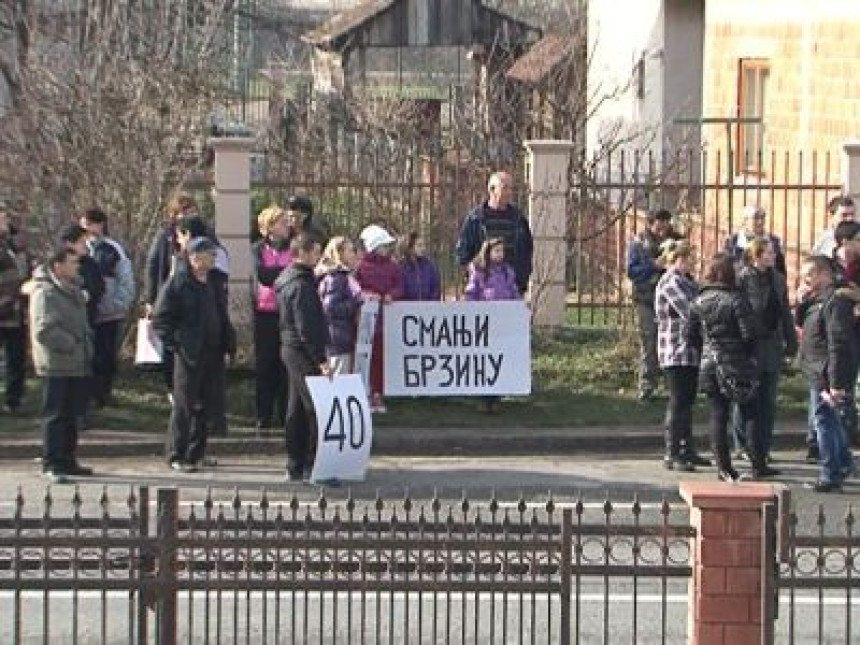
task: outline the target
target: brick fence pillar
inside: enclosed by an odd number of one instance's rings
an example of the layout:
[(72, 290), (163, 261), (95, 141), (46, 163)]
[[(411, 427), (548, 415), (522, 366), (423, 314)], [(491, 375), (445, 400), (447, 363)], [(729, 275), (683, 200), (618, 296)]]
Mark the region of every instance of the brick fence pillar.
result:
[(692, 550), (694, 569), (689, 591), (688, 638), (693, 645), (757, 645), (762, 642), (762, 608), (763, 604), (762, 569), (767, 563), (762, 561), (763, 505), (768, 502), (777, 503), (778, 486), (760, 483), (727, 484), (718, 482), (685, 482), (680, 484), (680, 494), (690, 507), (691, 524), (697, 531)]

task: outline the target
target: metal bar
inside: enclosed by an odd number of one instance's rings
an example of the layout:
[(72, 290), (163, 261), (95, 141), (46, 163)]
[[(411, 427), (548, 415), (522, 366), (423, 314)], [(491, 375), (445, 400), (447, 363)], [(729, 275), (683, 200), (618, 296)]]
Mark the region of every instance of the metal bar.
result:
[(559, 637), (560, 645), (570, 645), (571, 615), (571, 552), (573, 547), (572, 542), (572, 509), (568, 508), (562, 510), (561, 564), (560, 587), (560, 614)]
[[(142, 565), (143, 559), (143, 546), (139, 544), (137, 548), (130, 553), (136, 553), (137, 557), (131, 561), (137, 563), (135, 579), (136, 583), (137, 611), (138, 629), (137, 628), (138, 645), (145, 645), (148, 641), (148, 625), (149, 621), (148, 608), (148, 601), (146, 585), (147, 576)], [(137, 533), (140, 538), (148, 537), (150, 528), (149, 507), (149, 487), (142, 486), (138, 490), (138, 511)], [(131, 524), (135, 525), (132, 519)]]
[(776, 506), (770, 502), (762, 504), (761, 513), (762, 521), (760, 581), (761, 605), (760, 609), (761, 623), (761, 645), (773, 645), (774, 639), (775, 606), (777, 605), (778, 593), (775, 583), (776, 571), (776, 547), (777, 533), (776, 529), (777, 515)]
[(158, 512), (158, 534), (160, 547), (157, 576), (161, 585), (157, 600), (158, 632), (158, 645), (175, 645), (177, 631), (176, 600), (177, 602), (176, 585), (175, 558), (176, 552), (174, 543), (176, 536), (176, 523), (178, 512), (178, 491), (174, 489), (159, 488), (157, 492)]

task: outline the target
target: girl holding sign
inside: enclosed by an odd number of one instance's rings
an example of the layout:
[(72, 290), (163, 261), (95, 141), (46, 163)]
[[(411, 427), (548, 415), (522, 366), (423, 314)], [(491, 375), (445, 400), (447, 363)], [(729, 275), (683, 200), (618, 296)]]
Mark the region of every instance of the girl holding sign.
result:
[(330, 341), (326, 348), (329, 364), (334, 374), (349, 374), (353, 371), (356, 336), (356, 317), (362, 302), (361, 288), (353, 274), (356, 263), (356, 250), (352, 241), (342, 236), (337, 236), (330, 240), (316, 269), (317, 276), (321, 276), (318, 288), (328, 324)]
[[(515, 271), (512, 266), (505, 261), (504, 239), (496, 237), (485, 241), (469, 268), (469, 278), (467, 286), (464, 292), (467, 300), (472, 301), (489, 301), (512, 300), (520, 299), (520, 293), (517, 287)], [(489, 413), (493, 412), (499, 397), (489, 396), (482, 399), (482, 411)]]

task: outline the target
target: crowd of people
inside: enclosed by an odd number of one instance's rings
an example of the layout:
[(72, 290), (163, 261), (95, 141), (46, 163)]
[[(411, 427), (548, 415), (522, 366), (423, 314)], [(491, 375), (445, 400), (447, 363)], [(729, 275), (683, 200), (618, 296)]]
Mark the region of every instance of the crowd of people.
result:
[[(641, 341), (640, 400), (652, 398), (660, 368), (664, 372), (669, 394), (665, 427), (665, 468), (689, 472), (712, 463), (696, 450), (692, 434), (693, 406), (700, 390), (710, 401), (710, 433), (718, 478), (724, 482), (780, 476), (771, 459), (779, 378), (788, 363), (799, 354), (799, 364), (809, 386), (809, 427), (806, 462), (821, 464), (818, 479), (810, 486), (821, 493), (839, 490), (844, 480), (855, 473), (850, 446), (858, 440), (855, 389), (860, 361), (860, 233), (853, 199), (840, 196), (830, 201), (831, 225), (802, 263), (793, 311), (789, 298), (784, 255), (780, 239), (766, 231), (766, 212), (756, 205), (745, 208), (743, 229), (726, 239), (723, 251), (706, 260), (699, 282), (693, 275), (692, 247), (672, 226), (672, 213), (663, 209), (649, 213), (647, 227), (629, 244), (627, 272), (632, 284)], [(734, 456), (749, 460), (750, 472), (742, 475), (733, 465), (732, 436), (736, 447)]]
[[(253, 268), (250, 297), (253, 309), (256, 423), (259, 432), (278, 427), (284, 428), (288, 480), (307, 478), (313, 466), (316, 419), (305, 376), (353, 373), (358, 314), (364, 301), (438, 301), (444, 298), (439, 270), (428, 255), (426, 242), (418, 230), (399, 235), (380, 222), (366, 225), (356, 237), (328, 235), (307, 196), (293, 195), (282, 205), (266, 207), (257, 218), (260, 239), (252, 246)], [(0, 331), (7, 345), (6, 410), (15, 414), (20, 408), (24, 389), (26, 330), (29, 326), (34, 368), (45, 383), (42, 468), (54, 482), (93, 473), (76, 459), (78, 431), (87, 424), (89, 410), (110, 404), (122, 329), (137, 301), (132, 263), (120, 244), (108, 236), (108, 216), (98, 208), (87, 209), (59, 233), (53, 252), (32, 273), (4, 209), (0, 209)], [(194, 472), (207, 464), (206, 449), (209, 436), (227, 433), (226, 366), (236, 353), (236, 334), (229, 316), (230, 257), (190, 195), (180, 194), (169, 203), (163, 225), (152, 242), (143, 269), (143, 312), (160, 342), (165, 392), (171, 404), (167, 463), (175, 471)], [(500, 171), (489, 178), (487, 199), (467, 215), (457, 245), (457, 257), (469, 276), (464, 296), (470, 300), (520, 299), (527, 287), (532, 265), (532, 239), (528, 221), (512, 202), (512, 176)], [(374, 331), (369, 380), (371, 413), (384, 413), (382, 307)], [(491, 413), (497, 400), (486, 396), (480, 406)], [(24, 308), (21, 292), (30, 300)]]

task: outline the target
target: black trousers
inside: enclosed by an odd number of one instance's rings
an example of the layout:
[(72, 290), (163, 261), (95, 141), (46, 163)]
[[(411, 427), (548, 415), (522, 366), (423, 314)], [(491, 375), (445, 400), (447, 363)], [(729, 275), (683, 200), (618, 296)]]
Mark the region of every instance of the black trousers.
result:
[(286, 369), (281, 356), (279, 317), (277, 313), (265, 313), (255, 312), (254, 325), (256, 413), (258, 421), (268, 424), (275, 420), (279, 426), (285, 423), (287, 393), (288, 386)]
[(112, 391), (113, 383), (117, 368), (117, 356), (119, 348), (119, 334), (121, 321), (110, 321), (106, 322), (96, 323), (94, 330), (94, 349), (92, 387), (92, 398), (96, 405), (103, 406), (107, 403)]
[(0, 326), (0, 334), (5, 350), (5, 380), (6, 384), (5, 397), (5, 403), (12, 408), (20, 407), (24, 391), (26, 356), (26, 333), (23, 324), (16, 327), (5, 328)]
[(692, 431), (693, 407), (696, 398), (698, 383), (698, 366), (669, 366), (664, 369), (669, 390), (669, 398), (666, 417), (666, 455), (672, 457), (679, 457), (684, 451), (692, 450)]
[(289, 379), (287, 407), (285, 426), (285, 443), (288, 468), (302, 468), (313, 462), (315, 453), (317, 433), (317, 422), (313, 402), (305, 380), (306, 376), (320, 375), (319, 366), (314, 364), (302, 351), (284, 347), (282, 356)]
[(192, 463), (200, 461), (205, 454), (213, 410), (223, 409), (226, 396), (224, 385), (225, 362), (223, 353), (219, 348), (205, 348), (196, 364), (190, 365), (178, 354), (174, 354), (173, 385), (173, 405), (170, 420), (170, 429), (171, 435), (168, 456), (168, 460), (182, 460)]
[[(711, 403), (711, 440), (718, 470), (726, 470), (732, 467), (731, 460), (728, 431), (730, 421), (732, 417), (732, 402), (715, 386), (709, 396)], [(754, 466), (760, 465), (763, 453), (762, 440), (756, 428), (757, 399), (753, 401), (740, 405), (741, 417), (744, 421), (747, 440), (753, 452), (751, 456)]]
[(77, 419), (82, 413), (88, 397), (89, 378), (81, 377), (46, 377), (45, 382), (43, 404), (44, 423), (43, 428), (43, 467), (62, 469), (75, 463), (75, 455), (78, 439)]

